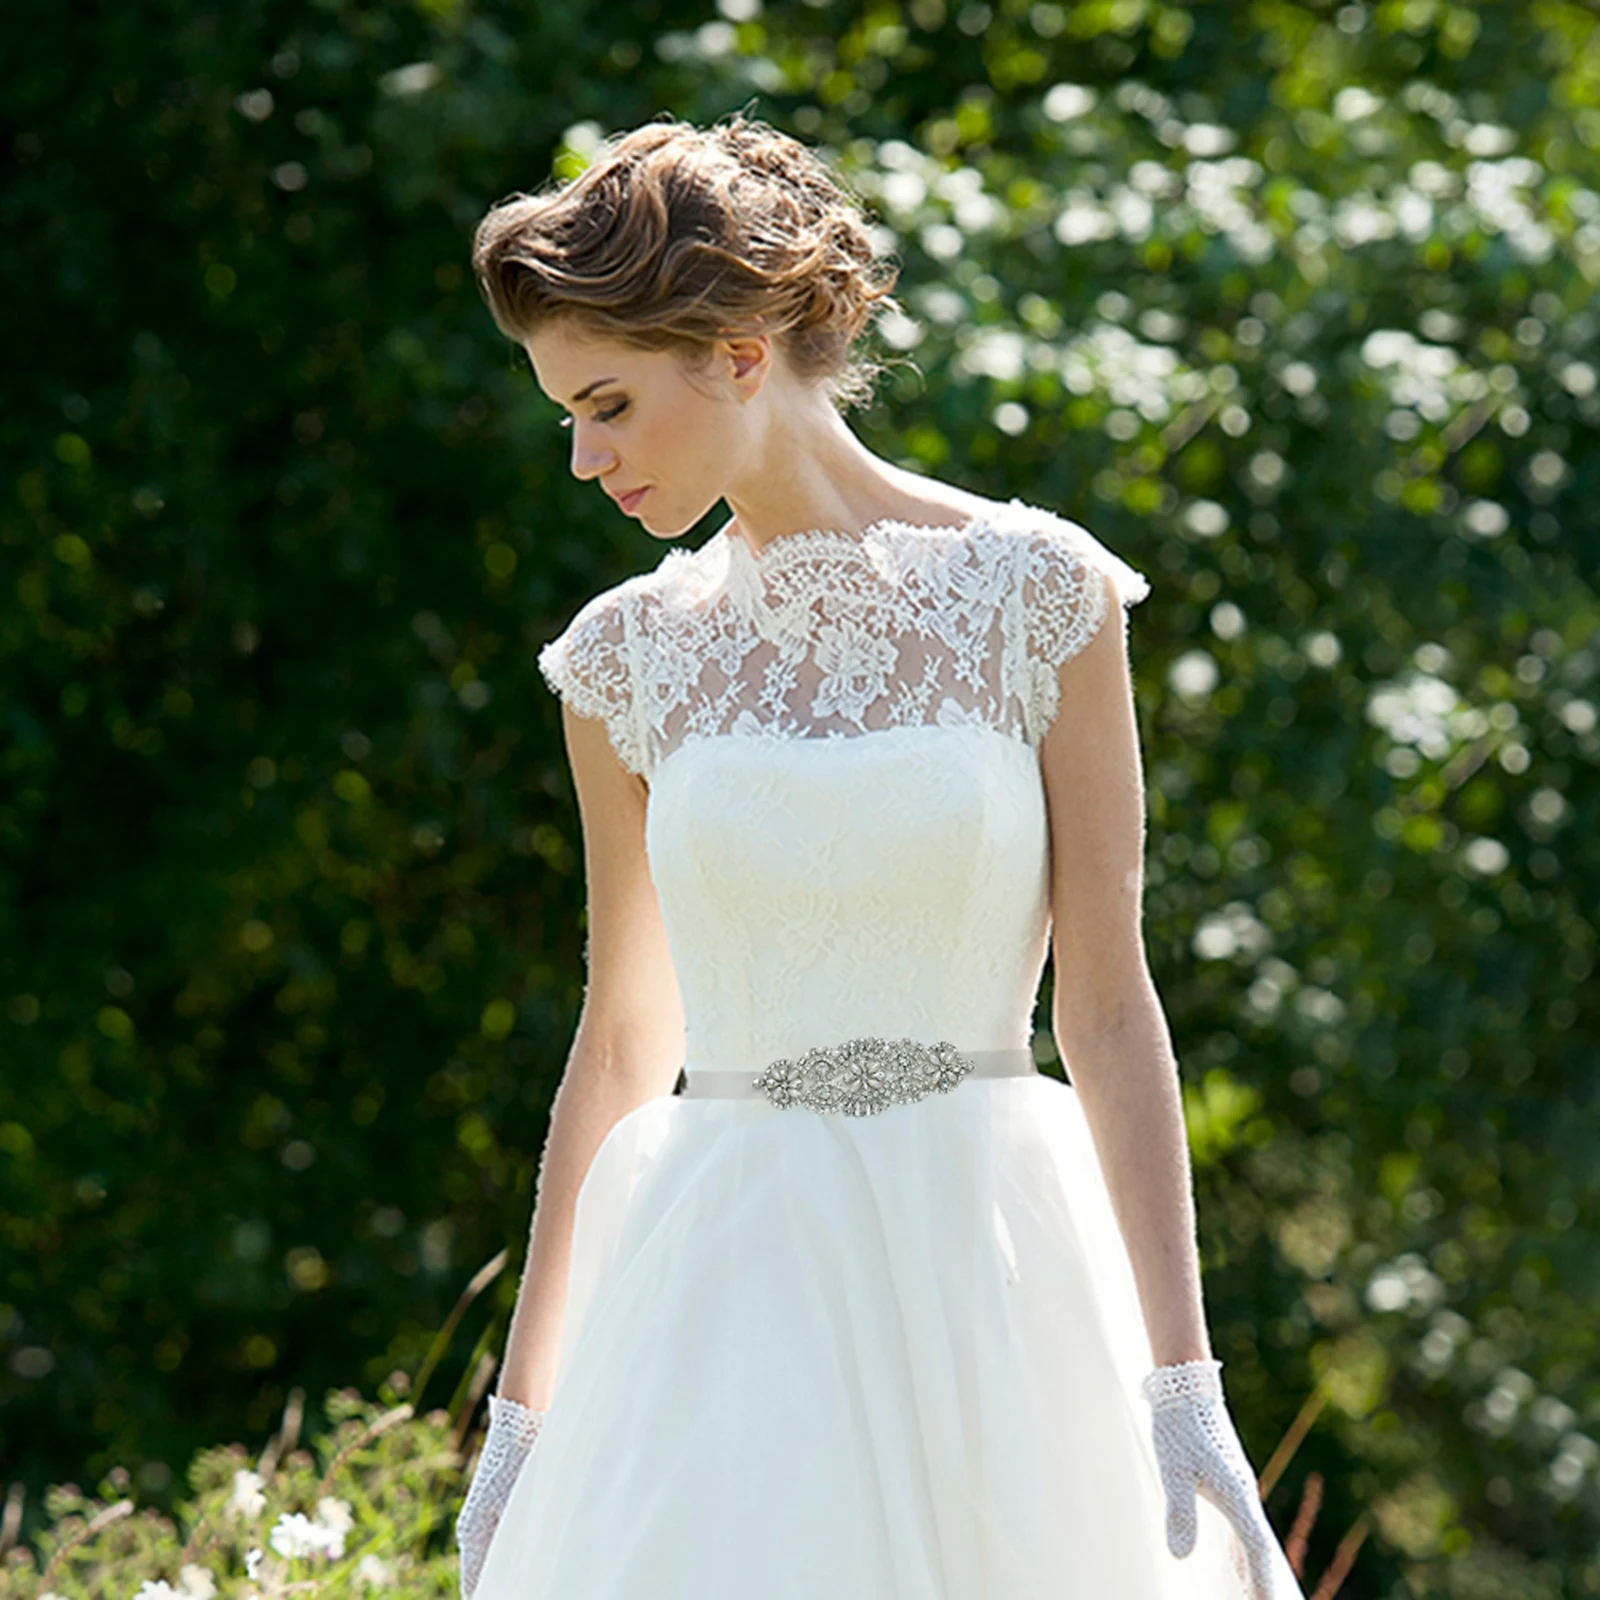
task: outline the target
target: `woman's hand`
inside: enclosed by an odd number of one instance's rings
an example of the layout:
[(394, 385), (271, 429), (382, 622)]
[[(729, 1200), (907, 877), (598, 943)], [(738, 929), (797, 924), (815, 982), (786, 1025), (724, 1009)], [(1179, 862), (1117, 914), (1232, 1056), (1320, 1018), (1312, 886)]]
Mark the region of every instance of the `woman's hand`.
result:
[(1210, 1359), (1157, 1367), (1144, 1379), (1143, 1392), (1152, 1409), (1153, 1437), (1167, 1505), (1167, 1542), (1172, 1555), (1183, 1558), (1193, 1550), (1197, 1535), (1197, 1492), (1221, 1509), (1236, 1531), (1245, 1560), (1250, 1600), (1274, 1600), (1273, 1553), (1276, 1537), (1262, 1507), (1255, 1476), (1227, 1410), (1220, 1377), (1221, 1361)]
[(479, 1580), (488, 1549), (521, 1468), (538, 1435), (545, 1414), (496, 1395), (489, 1398), (490, 1424), (466, 1498), (456, 1522), (456, 1538), (460, 1553), (460, 1589), (463, 1600), (470, 1600)]

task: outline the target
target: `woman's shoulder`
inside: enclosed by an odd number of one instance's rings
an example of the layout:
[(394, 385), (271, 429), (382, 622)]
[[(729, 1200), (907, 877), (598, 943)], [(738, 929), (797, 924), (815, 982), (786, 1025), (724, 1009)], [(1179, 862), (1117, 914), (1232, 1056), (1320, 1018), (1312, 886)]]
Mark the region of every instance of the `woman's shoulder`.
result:
[(663, 552), (653, 567), (631, 574), (592, 595), (579, 606), (563, 634), (597, 634), (619, 637), (629, 619), (635, 619), (661, 605), (689, 600), (705, 592), (715, 580), (718, 551), (715, 536), (696, 548), (674, 546)]
[(992, 545), (1032, 540), (1065, 543), (1092, 537), (1082, 526), (1057, 511), (1017, 497), (998, 500), (934, 478), (906, 472), (901, 481), (908, 509), (904, 514), (885, 521), (910, 529), (921, 527), (929, 531), (956, 534)]
[(1132, 606), (1150, 593), (1147, 578), (1094, 532), (1068, 515), (1016, 498), (1004, 502), (994, 502), (978, 533), (1011, 553), (1021, 579), (1035, 597), (1081, 591), (1095, 574), (1109, 579), (1121, 603)]
[[(593, 595), (581, 605), (568, 624), (538, 651), (537, 666), (550, 688), (579, 715), (603, 720), (622, 764), (634, 773), (646, 773), (649, 757), (648, 706), (642, 705), (638, 687), (651, 659), (660, 659), (662, 644), (685, 630), (662, 625), (661, 618), (674, 614), (687, 618), (694, 598), (713, 589), (726, 554), (713, 540), (694, 549), (675, 547), (666, 551), (652, 569), (631, 575)], [(641, 640), (654, 641), (655, 650), (641, 649)]]
[(974, 512), (969, 527), (975, 536), (1015, 544), (1024, 543), (1069, 545), (1093, 537), (1085, 527), (1060, 511), (1017, 497), (1001, 500), (975, 497)]
[(902, 525), (910, 535), (921, 531), (967, 552), (975, 565), (1000, 565), (1017, 579), (1038, 584), (1067, 581), (1091, 568), (1106, 572), (1129, 603), (1147, 592), (1143, 578), (1114, 550), (1080, 522), (1059, 511), (1015, 496), (1001, 501), (924, 480), (932, 490), (923, 498), (930, 512), (922, 518), (920, 530), (914, 517)]
[(642, 604), (661, 590), (664, 581), (670, 582), (673, 559), (686, 553), (676, 550), (667, 552), (654, 569), (630, 575), (584, 599), (565, 626), (540, 649), (538, 661), (545, 676), (558, 690), (566, 691), (577, 677), (604, 678), (615, 673), (614, 662), (622, 655)]

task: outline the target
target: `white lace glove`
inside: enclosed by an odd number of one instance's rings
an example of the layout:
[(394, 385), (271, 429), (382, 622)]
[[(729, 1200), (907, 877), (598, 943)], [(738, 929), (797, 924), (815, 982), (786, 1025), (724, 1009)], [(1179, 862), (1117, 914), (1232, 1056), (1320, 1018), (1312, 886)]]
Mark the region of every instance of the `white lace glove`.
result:
[(460, 1553), (460, 1589), (463, 1600), (470, 1600), (479, 1580), (490, 1544), (521, 1468), (533, 1446), (546, 1413), (530, 1409), (510, 1399), (491, 1394), (489, 1399), (490, 1423), (470, 1486), (454, 1528)]
[(1273, 1549), (1277, 1539), (1262, 1507), (1255, 1476), (1227, 1410), (1220, 1377), (1221, 1361), (1208, 1359), (1157, 1367), (1143, 1379), (1142, 1392), (1152, 1408), (1152, 1432), (1167, 1505), (1167, 1542), (1172, 1555), (1183, 1558), (1192, 1552), (1197, 1538), (1197, 1493), (1202, 1494), (1223, 1512), (1237, 1533), (1246, 1568), (1242, 1574), (1251, 1600), (1274, 1600)]

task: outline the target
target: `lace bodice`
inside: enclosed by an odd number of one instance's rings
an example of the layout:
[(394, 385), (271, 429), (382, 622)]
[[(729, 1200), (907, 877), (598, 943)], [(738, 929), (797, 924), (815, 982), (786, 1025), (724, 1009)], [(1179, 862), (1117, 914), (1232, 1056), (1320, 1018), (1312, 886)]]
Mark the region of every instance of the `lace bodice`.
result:
[(1080, 526), (1013, 501), (956, 528), (879, 522), (857, 536), (815, 531), (781, 536), (759, 552), (727, 530), (594, 597), (538, 658), (547, 681), (579, 714), (603, 720), (620, 761), (650, 784), (646, 842), (688, 1020), (687, 1065), (738, 1069), (763, 1065), (782, 1054), (863, 1034), (948, 1040), (966, 1050), (1024, 1045), (1048, 935), (1048, 825), (1036, 750), (1059, 709), (1059, 669), (1091, 640), (1110, 612), (1146, 597), (1147, 580)]
[(722, 734), (833, 738), (894, 727), (974, 721), (1037, 746), (1055, 713), (1058, 668), (1094, 636), (1109, 605), (1102, 572), (1127, 606), (1148, 594), (1147, 580), (1080, 526), (1013, 501), (964, 526), (931, 528), (885, 520), (856, 536), (817, 531), (782, 536), (757, 553), (737, 533), (719, 532), (696, 550), (672, 549), (653, 571), (625, 581), (591, 600), (538, 658), (546, 679), (580, 714), (604, 720), (623, 765), (648, 778), (665, 755), (689, 739)]

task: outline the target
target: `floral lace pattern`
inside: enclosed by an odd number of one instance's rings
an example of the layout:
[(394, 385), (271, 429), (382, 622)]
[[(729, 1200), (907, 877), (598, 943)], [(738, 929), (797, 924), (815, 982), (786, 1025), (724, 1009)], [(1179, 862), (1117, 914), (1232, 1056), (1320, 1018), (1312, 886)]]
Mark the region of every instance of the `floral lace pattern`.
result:
[(578, 714), (602, 719), (622, 765), (646, 778), (680, 744), (703, 737), (837, 738), (897, 727), (978, 723), (1037, 747), (1059, 709), (1059, 668), (1094, 638), (1115, 598), (1126, 608), (1149, 594), (1147, 579), (1078, 525), (1015, 501), (990, 507), (967, 524), (931, 527), (884, 520), (854, 536), (818, 530), (781, 536), (757, 553), (736, 533), (720, 532), (696, 549), (671, 549), (653, 571), (626, 580), (592, 599), (538, 657), (545, 680)]
[(1039, 764), (1025, 744), (978, 725), (900, 727), (856, 738), (772, 740), (734, 738), (691, 740), (663, 760), (650, 792), (645, 840), (686, 1016), (685, 1066), (715, 1071), (758, 1069), (817, 1047), (866, 1036), (950, 1042), (965, 1050), (1023, 1046), (1048, 944), (1048, 826)]

